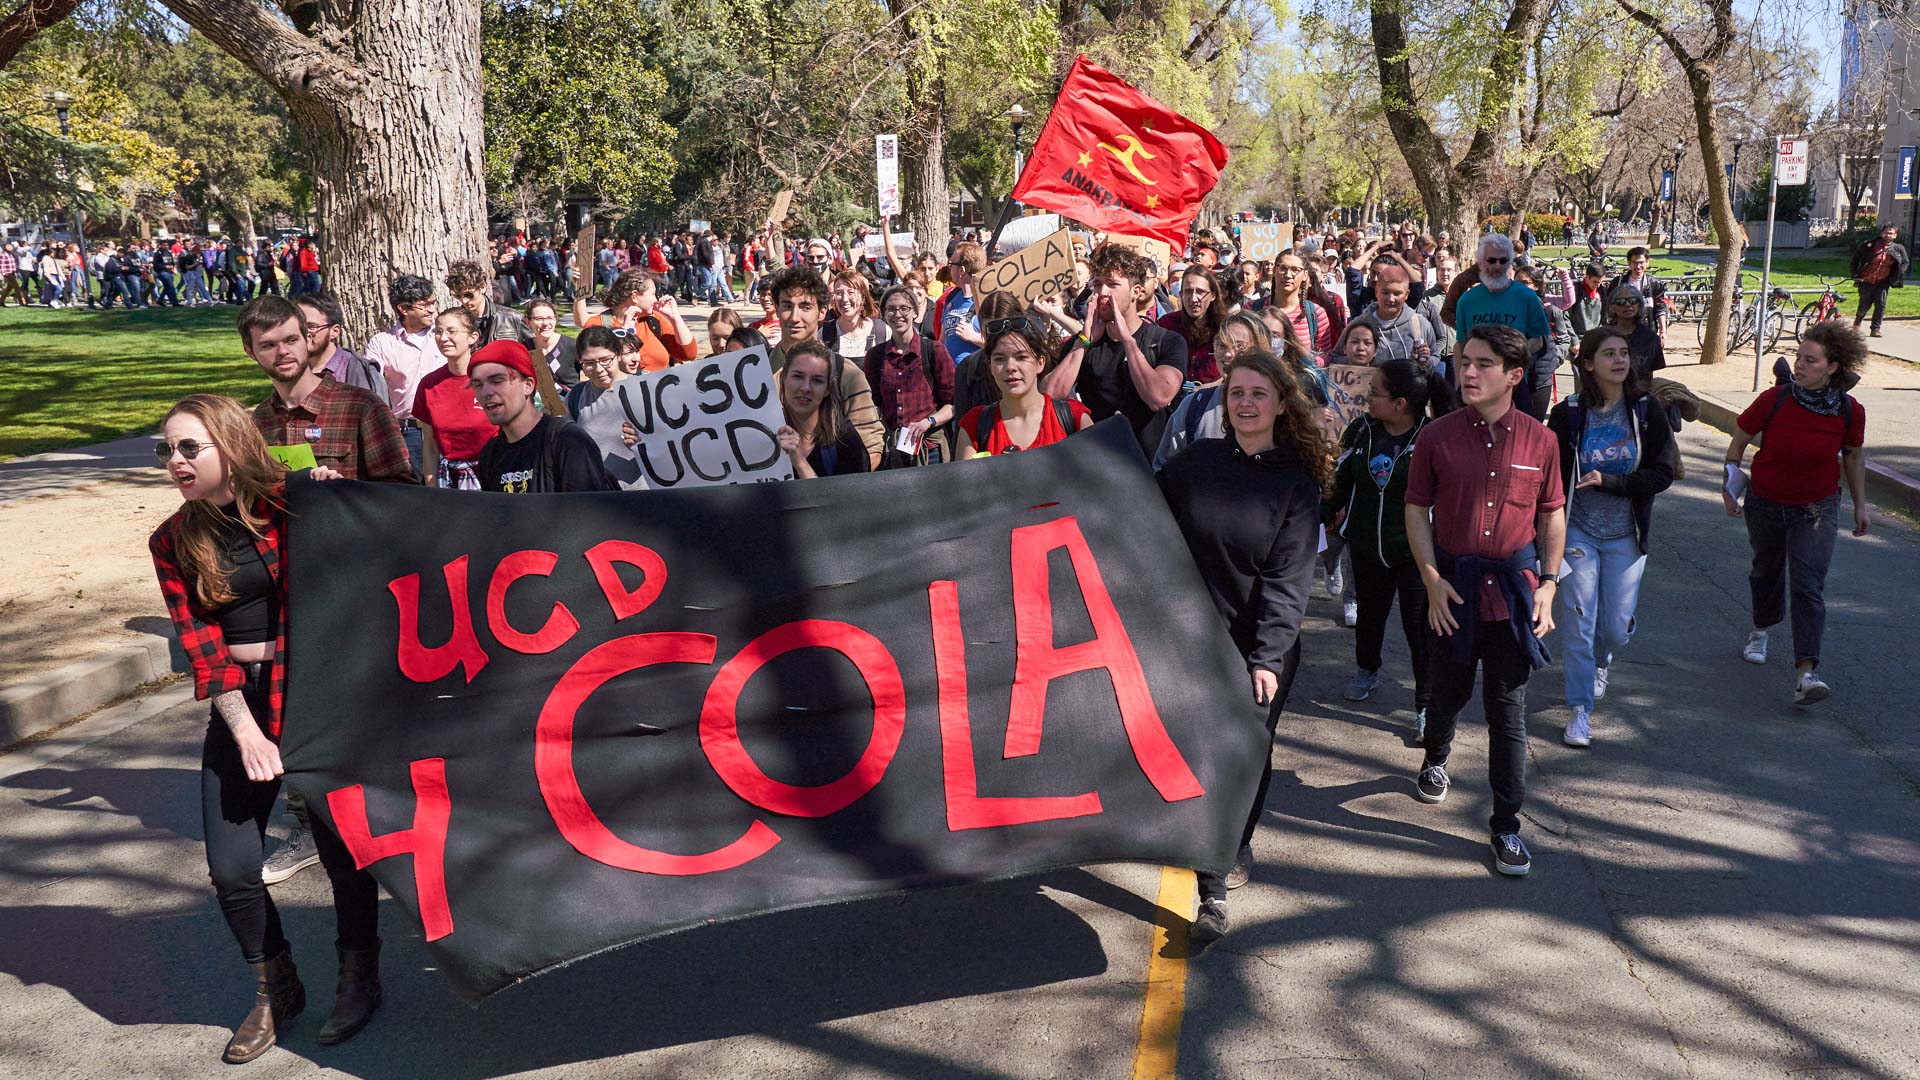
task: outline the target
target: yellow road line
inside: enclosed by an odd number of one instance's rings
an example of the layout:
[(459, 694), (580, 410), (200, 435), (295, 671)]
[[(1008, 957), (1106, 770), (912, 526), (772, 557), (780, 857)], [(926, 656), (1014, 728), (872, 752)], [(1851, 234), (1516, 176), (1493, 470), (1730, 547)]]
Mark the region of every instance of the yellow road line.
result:
[(1134, 1080), (1171, 1080), (1175, 1077), (1180, 1033), (1184, 1010), (1189, 925), (1196, 909), (1195, 874), (1190, 870), (1165, 866), (1162, 871), (1156, 904), (1155, 929), (1149, 958), (1141, 1023), (1134, 1058)]

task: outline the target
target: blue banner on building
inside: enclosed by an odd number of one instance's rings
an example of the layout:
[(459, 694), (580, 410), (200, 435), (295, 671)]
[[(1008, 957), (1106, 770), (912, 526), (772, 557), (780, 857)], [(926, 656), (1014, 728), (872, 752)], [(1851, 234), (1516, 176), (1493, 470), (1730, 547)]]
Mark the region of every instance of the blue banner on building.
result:
[(1659, 200), (1663, 202), (1671, 202), (1674, 198), (1675, 170), (1668, 169), (1662, 171), (1660, 185), (1660, 193)]
[(1893, 197), (1897, 199), (1910, 199), (1914, 197), (1914, 176), (1917, 148), (1913, 146), (1901, 146), (1899, 150), (1898, 164)]

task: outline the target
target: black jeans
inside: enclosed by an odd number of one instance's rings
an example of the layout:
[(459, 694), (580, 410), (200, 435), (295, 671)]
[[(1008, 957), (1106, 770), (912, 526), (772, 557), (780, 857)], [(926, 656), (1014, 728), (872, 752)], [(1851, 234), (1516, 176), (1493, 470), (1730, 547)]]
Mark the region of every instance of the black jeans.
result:
[[(1250, 844), (1264, 810), (1272, 775), (1272, 755), (1271, 740), (1283, 711), (1301, 660), (1301, 643), (1297, 640), (1283, 659), (1282, 668), (1278, 673), (1278, 687), (1270, 703), (1266, 724), (1268, 739), (1262, 774), (1241, 836), (1241, 847)], [(1201, 898), (1224, 897), (1226, 893), (1224, 877), (1203, 872), (1197, 872), (1198, 892)], [(1251, 694), (1251, 674), (1240, 692)]]
[(1743, 513), (1753, 553), (1750, 587), (1754, 628), (1763, 630), (1781, 622), (1787, 613), (1789, 589), (1795, 661), (1811, 660), (1817, 669), (1825, 621), (1824, 586), (1837, 536), (1841, 500), (1838, 491), (1819, 502), (1801, 505), (1778, 504), (1749, 491)]
[(1355, 548), (1352, 563), (1358, 610), (1355, 644), (1356, 663), (1359, 668), (1377, 673), (1383, 665), (1382, 652), (1387, 620), (1397, 593), (1400, 603), (1400, 620), (1411, 654), (1417, 709), (1426, 709), (1432, 701), (1428, 669), (1427, 594), (1416, 563), (1412, 561), (1390, 568), (1379, 563), (1375, 555)]
[(1453, 641), (1427, 630), (1433, 693), (1424, 739), (1425, 765), (1444, 765), (1448, 760), (1459, 714), (1472, 698), (1477, 668), (1482, 678), (1482, 700), (1489, 731), (1489, 769), (1494, 805), (1489, 824), (1493, 835), (1518, 832), (1524, 796), (1527, 749), (1525, 725), (1525, 692), (1531, 669), (1526, 651), (1505, 622), (1482, 622), (1476, 635), (1473, 659), (1464, 665), (1453, 660)]
[[(247, 963), (262, 963), (288, 949), (278, 913), (261, 876), (265, 831), (281, 784), (279, 780), (260, 782), (248, 780), (237, 744), (217, 711), (212, 714), (203, 748), (202, 810), (207, 862), (218, 902)], [(377, 885), (368, 873), (357, 869), (344, 845), (323, 822), (313, 821), (317, 850), (333, 887), (338, 945), (342, 948), (365, 949), (377, 946)], [(244, 691), (249, 708), (257, 718), (267, 716), (266, 665), (260, 665)]]
[(1876, 333), (1881, 330), (1891, 281), (1872, 285), (1860, 281), (1859, 286), (1860, 293), (1855, 322), (1856, 326), (1865, 318), (1871, 308), (1871, 330)]

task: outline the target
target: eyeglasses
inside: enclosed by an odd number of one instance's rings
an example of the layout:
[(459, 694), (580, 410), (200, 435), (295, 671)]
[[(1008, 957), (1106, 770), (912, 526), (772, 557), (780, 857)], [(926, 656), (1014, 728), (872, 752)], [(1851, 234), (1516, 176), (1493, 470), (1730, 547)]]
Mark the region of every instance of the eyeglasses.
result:
[(915, 313), (912, 307), (893, 305), (884, 309), (883, 314), (887, 316), (895, 316), (911, 318)]
[(1482, 261), (1486, 264), (1496, 266), (1509, 264), (1512, 260), (1505, 257), (1483, 257)]
[(185, 460), (194, 461), (201, 452), (212, 448), (210, 444), (204, 444), (192, 439), (183, 439), (176, 443), (157, 442), (152, 449), (156, 458), (163, 464), (170, 461), (176, 450)]
[(339, 325), (328, 322), (323, 323), (309, 323), (305, 331), (310, 335), (334, 328)]
[(605, 359), (590, 360), (582, 359), (577, 362), (577, 366), (583, 371), (588, 370), (605, 369), (613, 367), (618, 363), (617, 358), (610, 357)]
[(1024, 316), (989, 321), (984, 325), (985, 332), (990, 335), (1004, 333), (1022, 329), (1028, 327), (1028, 321)]
[(1306, 267), (1292, 267), (1283, 265), (1276, 267), (1274, 272), (1277, 274), (1292, 275), (1306, 273)]
[(1628, 297), (1616, 298), (1612, 300), (1612, 304), (1616, 306), (1633, 306), (1638, 307), (1641, 301)]

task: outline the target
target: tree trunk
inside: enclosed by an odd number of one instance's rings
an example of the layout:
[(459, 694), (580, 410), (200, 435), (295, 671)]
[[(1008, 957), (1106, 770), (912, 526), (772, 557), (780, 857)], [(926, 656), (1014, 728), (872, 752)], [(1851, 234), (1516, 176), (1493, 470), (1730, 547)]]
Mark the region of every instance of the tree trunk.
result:
[[(1700, 143), (1713, 227), (1718, 240), (1718, 261), (1714, 277), (1714, 291), (1706, 316), (1705, 339), (1700, 361), (1704, 365), (1718, 363), (1727, 358), (1726, 346), (1733, 291), (1738, 285), (1739, 273), (1744, 254), (1745, 236), (1736, 219), (1723, 164), (1720, 159), (1716, 117), (1713, 101), (1713, 83), (1710, 66), (1695, 65), (1691, 70), (1689, 81), (1694, 105), (1697, 133)], [(1764, 296), (1756, 300), (1764, 304)]]
[(315, 191), (324, 282), (344, 308), (349, 340), (363, 341), (394, 319), (385, 294), (393, 276), (410, 272), (440, 284), (452, 259), (484, 256), (485, 225), (479, 5), (456, 0), (400, 0), (386, 4), (357, 4), (326, 0), (308, 37), (253, 0), (164, 0), (171, 11), (260, 75), (284, 100), (308, 153)]
[[(930, 251), (943, 258), (950, 227), (949, 196), (945, 165), (945, 87), (942, 78), (909, 78), (910, 95), (920, 106), (918, 120), (901, 136), (901, 152), (906, 178), (902, 207), (921, 251)], [(919, 84), (917, 93), (912, 87)]]

